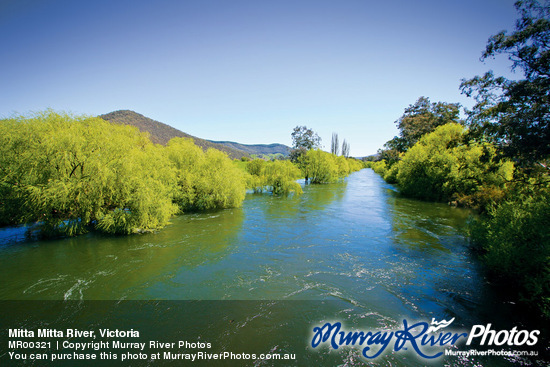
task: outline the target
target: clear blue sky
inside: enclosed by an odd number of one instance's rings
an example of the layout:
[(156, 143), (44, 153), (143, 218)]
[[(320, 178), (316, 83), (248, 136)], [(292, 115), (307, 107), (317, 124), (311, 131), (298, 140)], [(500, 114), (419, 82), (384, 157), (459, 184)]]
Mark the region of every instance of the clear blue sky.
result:
[(349, 141), (354, 157), (372, 154), (397, 133), (394, 121), (422, 95), (434, 101), (458, 102), (470, 107), (473, 102), (459, 93), (460, 79), (473, 77), (491, 69), (498, 74), (507, 74), (510, 63), (505, 57), (480, 63), (479, 58), (490, 36), (504, 29), (513, 30), (517, 14), (512, 0), (486, 0), (284, 1), (221, 1), (17, 0), (0, 1), (0, 117), (8, 117), (15, 113), (24, 114), (49, 108), (78, 114), (97, 115), (121, 109), (130, 109), (199, 137), (214, 140), (229, 140), (247, 144), (276, 142), (291, 145), (290, 133), (296, 125), (307, 125), (322, 137), (325, 149), (329, 149), (332, 131)]

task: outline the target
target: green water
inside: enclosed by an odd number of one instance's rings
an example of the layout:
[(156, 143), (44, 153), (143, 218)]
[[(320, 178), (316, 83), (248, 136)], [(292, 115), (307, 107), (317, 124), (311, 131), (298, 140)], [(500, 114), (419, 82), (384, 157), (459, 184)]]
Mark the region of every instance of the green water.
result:
[[(219, 326), (208, 326), (212, 344), (245, 349), (246, 343), (258, 344), (257, 333), (269, 329), (264, 348), (276, 348), (299, 354), (306, 353), (319, 364), (364, 364), (359, 349), (344, 348), (332, 353), (327, 348), (313, 352), (307, 349), (311, 328), (326, 320), (344, 321), (349, 327), (364, 330), (400, 327), (403, 318), (428, 321), (455, 318), (457, 326), (471, 327), (475, 323), (506, 323), (513, 319), (512, 309), (497, 299), (483, 278), (479, 265), (469, 252), (463, 230), (470, 212), (440, 204), (421, 202), (400, 197), (393, 188), (370, 170), (363, 170), (350, 176), (345, 182), (327, 185), (306, 185), (301, 197), (279, 198), (264, 194), (248, 194), (242, 208), (206, 213), (184, 215), (174, 218), (169, 226), (156, 233), (123, 237), (110, 237), (93, 234), (67, 239), (25, 242), (19, 234), (4, 229), (4, 242), (0, 249), (0, 300), (221, 300), (234, 301), (261, 300), (265, 302), (204, 302), (191, 316), (198, 323), (193, 330), (201, 330), (200, 319), (218, 317)], [(423, 361), (390, 352), (379, 363), (390, 365), (423, 365)], [(483, 364), (483, 360), (462, 358), (461, 365)], [(489, 365), (507, 361), (491, 359)], [(167, 326), (175, 320), (164, 320)], [(212, 311), (223, 306), (224, 311)]]

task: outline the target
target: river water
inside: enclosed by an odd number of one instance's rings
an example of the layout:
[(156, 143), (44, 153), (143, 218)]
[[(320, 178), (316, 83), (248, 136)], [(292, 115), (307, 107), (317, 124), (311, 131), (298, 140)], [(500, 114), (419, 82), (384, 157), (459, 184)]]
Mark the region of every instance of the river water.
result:
[[(403, 327), (403, 318), (413, 322), (455, 318), (454, 327), (468, 330), (475, 324), (509, 325), (514, 316), (512, 307), (498, 299), (484, 279), (479, 265), (469, 251), (464, 229), (470, 213), (463, 209), (403, 198), (370, 169), (353, 174), (343, 182), (329, 185), (305, 185), (303, 196), (284, 198), (263, 194), (248, 194), (242, 208), (174, 217), (170, 225), (157, 233), (117, 237), (89, 234), (74, 238), (44, 241), (25, 241), (11, 230), (3, 230), (0, 251), (0, 300), (148, 300), (141, 303), (120, 303), (131, 308), (158, 307), (156, 323), (166, 328), (178, 322), (189, 325), (178, 329), (188, 335), (199, 335), (220, 350), (274, 350), (298, 354), (298, 360), (287, 365), (303, 365), (303, 357), (318, 365), (424, 365), (426, 361), (404, 353), (390, 351), (374, 361), (361, 357), (362, 348), (343, 347), (334, 352), (325, 347), (310, 349), (312, 328), (328, 321), (340, 321), (350, 330), (395, 330)], [(464, 365), (512, 365), (519, 362), (501, 358), (446, 358), (439, 362)], [(117, 320), (132, 320), (138, 324), (151, 317), (146, 310), (142, 313), (126, 309), (117, 313)], [(170, 331), (148, 324), (140, 326), (145, 337), (171, 335)], [(101, 320), (94, 320), (96, 311), (89, 311), (89, 324), (101, 325)], [(107, 307), (112, 303), (90, 302), (96, 307)], [(272, 361), (255, 361), (253, 365), (271, 365)], [(151, 306), (150, 300), (164, 300)], [(23, 317), (25, 310), (12, 317)], [(32, 307), (23, 301), (21, 308)]]

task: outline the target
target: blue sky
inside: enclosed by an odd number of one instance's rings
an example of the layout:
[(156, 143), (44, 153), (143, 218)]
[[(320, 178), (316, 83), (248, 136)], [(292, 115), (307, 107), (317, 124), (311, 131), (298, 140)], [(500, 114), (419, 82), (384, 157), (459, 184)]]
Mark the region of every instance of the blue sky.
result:
[(229, 140), (247, 144), (276, 142), (291, 145), (290, 131), (297, 125), (306, 125), (320, 134), (325, 149), (329, 150), (332, 131), (349, 142), (353, 156), (373, 154), (398, 132), (393, 122), (422, 95), (434, 101), (457, 102), (471, 107), (472, 101), (459, 93), (460, 78), (469, 78), (491, 69), (500, 75), (509, 75), (510, 62), (504, 57), (480, 62), (479, 58), (490, 36), (504, 29), (513, 30), (517, 14), (512, 0), (284, 1), (210, 1), (130, 1), (0, 0), (0, 118), (49, 108), (78, 114), (97, 115), (121, 109), (130, 109), (199, 137), (214, 140)]

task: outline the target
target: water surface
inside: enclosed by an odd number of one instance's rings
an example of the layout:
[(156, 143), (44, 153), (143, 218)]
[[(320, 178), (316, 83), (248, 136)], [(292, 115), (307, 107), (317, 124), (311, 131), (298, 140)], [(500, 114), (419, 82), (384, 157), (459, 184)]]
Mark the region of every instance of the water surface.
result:
[[(327, 320), (343, 321), (350, 329), (372, 330), (401, 328), (403, 319), (424, 321), (456, 318), (455, 327), (468, 327), (477, 323), (505, 323), (514, 317), (510, 308), (501, 304), (483, 278), (479, 265), (470, 253), (463, 231), (470, 213), (463, 209), (403, 198), (371, 170), (361, 170), (340, 183), (327, 185), (305, 185), (303, 196), (282, 198), (264, 194), (248, 194), (242, 208), (174, 217), (170, 225), (157, 233), (119, 237), (89, 234), (75, 238), (35, 242), (15, 241), (12, 232), (4, 231), (4, 243), (0, 250), (0, 278), (4, 280), (0, 288), (0, 300), (216, 300), (239, 301), (250, 300), (303, 301), (307, 302), (270, 303), (220, 302), (212, 304), (229, 305), (238, 322), (213, 328), (212, 335), (223, 335), (225, 348), (236, 347), (230, 336), (243, 340), (252, 339), (259, 329), (269, 329), (269, 334), (288, 332), (289, 320), (300, 319), (292, 331), (297, 337), (272, 340), (272, 347), (300, 353), (307, 349), (309, 330), (304, 330), (304, 324), (313, 326)], [(358, 349), (345, 348), (333, 353), (326, 348), (311, 355), (328, 364), (366, 364)], [(380, 363), (390, 365), (424, 365), (421, 361), (390, 353)], [(483, 360), (471, 358), (452, 362), (467, 365), (484, 364)], [(497, 359), (496, 364), (509, 365), (505, 359)], [(207, 317), (198, 310), (195, 318)]]

